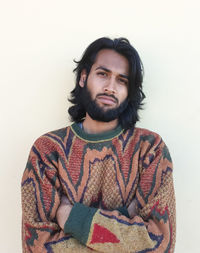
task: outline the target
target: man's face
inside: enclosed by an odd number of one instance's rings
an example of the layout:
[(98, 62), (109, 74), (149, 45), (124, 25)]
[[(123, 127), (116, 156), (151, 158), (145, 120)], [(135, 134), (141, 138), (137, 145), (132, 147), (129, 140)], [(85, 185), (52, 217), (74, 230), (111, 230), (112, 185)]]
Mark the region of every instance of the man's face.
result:
[[(116, 119), (123, 112), (127, 105), (128, 87), (128, 83), (129, 65), (128, 61), (125, 57), (114, 51), (109, 49), (102, 49), (97, 55), (95, 63), (93, 65), (87, 78), (86, 72), (82, 72), (80, 81), (79, 83), (82, 88), (83, 86), (83, 94), (82, 101), (87, 113), (94, 119), (100, 121), (105, 121), (107, 122)], [(87, 85), (86, 82), (86, 78), (87, 80)]]

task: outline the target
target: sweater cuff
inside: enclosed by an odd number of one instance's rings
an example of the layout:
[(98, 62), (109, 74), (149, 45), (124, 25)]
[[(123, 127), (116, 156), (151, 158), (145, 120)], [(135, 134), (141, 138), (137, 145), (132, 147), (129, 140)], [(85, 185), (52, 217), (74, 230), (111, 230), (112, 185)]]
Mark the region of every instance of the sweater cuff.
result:
[(66, 233), (70, 234), (79, 241), (84, 244), (86, 244), (88, 238), (88, 234), (89, 234), (92, 221), (94, 215), (98, 209), (90, 207), (88, 207), (83, 204), (79, 203), (75, 203), (66, 222), (64, 226), (64, 233)]
[(117, 208), (117, 209), (120, 213), (128, 218), (130, 218), (128, 211), (129, 210), (125, 207), (121, 207)]

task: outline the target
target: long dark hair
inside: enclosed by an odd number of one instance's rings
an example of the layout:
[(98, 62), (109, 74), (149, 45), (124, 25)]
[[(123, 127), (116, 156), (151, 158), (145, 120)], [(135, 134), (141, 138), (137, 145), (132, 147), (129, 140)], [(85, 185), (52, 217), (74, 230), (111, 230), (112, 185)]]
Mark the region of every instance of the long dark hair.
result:
[(129, 64), (129, 74), (128, 97), (128, 104), (126, 108), (123, 112), (119, 117), (119, 124), (123, 127), (121, 128), (127, 129), (134, 126), (139, 119), (138, 110), (142, 108), (142, 102), (145, 96), (142, 90), (143, 72), (143, 66), (139, 56), (137, 52), (133, 46), (129, 43), (128, 39), (124, 38), (117, 38), (113, 40), (107, 37), (103, 37), (94, 41), (94, 42), (89, 45), (83, 54), (81, 61), (75, 61), (77, 66), (74, 70), (76, 77), (76, 84), (75, 88), (71, 92), (71, 96), (68, 100), (73, 104), (68, 110), (72, 121), (78, 122), (82, 121), (86, 114), (85, 110), (80, 101), (81, 101), (80, 97), (81, 95), (82, 89), (79, 84), (82, 70), (86, 70), (88, 76), (90, 72), (91, 68), (95, 61), (98, 52), (103, 49), (111, 49), (124, 56), (128, 60)]

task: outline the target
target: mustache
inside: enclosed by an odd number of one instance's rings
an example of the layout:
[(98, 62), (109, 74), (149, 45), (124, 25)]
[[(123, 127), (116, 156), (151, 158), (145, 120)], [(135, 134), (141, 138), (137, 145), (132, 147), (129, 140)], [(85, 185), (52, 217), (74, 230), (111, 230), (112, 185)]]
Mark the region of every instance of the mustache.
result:
[(109, 97), (115, 100), (116, 103), (118, 103), (118, 99), (113, 95), (111, 95), (113, 94), (109, 95), (105, 93), (100, 93), (95, 97), (104, 96)]

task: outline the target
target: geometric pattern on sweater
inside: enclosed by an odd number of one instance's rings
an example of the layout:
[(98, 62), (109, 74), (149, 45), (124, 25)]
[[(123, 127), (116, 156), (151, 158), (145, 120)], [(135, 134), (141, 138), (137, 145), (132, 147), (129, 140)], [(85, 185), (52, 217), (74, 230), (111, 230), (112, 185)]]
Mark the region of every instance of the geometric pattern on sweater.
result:
[[(110, 215), (108, 211), (104, 211), (99, 213), (101, 214), (93, 220), (96, 222), (101, 226), (103, 226), (109, 229), (110, 233), (114, 233), (118, 240), (118, 242), (120, 241), (122, 242), (117, 244), (115, 241), (115, 249), (116, 251), (113, 250), (113, 244), (105, 243), (104, 244), (107, 248), (107, 252), (123, 252), (125, 248), (127, 251), (124, 252), (126, 252), (146, 252), (158, 249), (159, 245), (160, 246), (164, 236), (159, 233), (153, 233), (149, 232), (148, 237), (146, 237), (146, 228), (143, 222), (138, 218), (133, 221), (128, 220), (127, 218), (121, 217), (116, 214), (116, 216), (115, 217)], [(111, 220), (109, 219), (113, 219), (113, 223), (117, 218), (118, 226), (118, 230), (116, 231), (111, 222), (107, 222)], [(102, 245), (97, 243), (96, 245), (95, 243), (95, 250), (100, 251), (101, 253)], [(91, 233), (88, 240), (90, 240), (90, 237), (93, 237), (94, 231), (91, 231)], [(132, 228), (130, 229), (124, 229), (125, 224), (128, 228)], [(142, 238), (147, 238), (145, 239), (147, 240), (142, 240)], [(134, 235), (138, 235), (139, 233), (139, 237)], [(128, 245), (123, 245), (126, 243)], [(126, 238), (125, 240), (123, 239)]]
[(91, 244), (98, 243), (109, 243), (107, 242), (114, 243), (119, 243), (120, 241), (116, 236), (115, 234), (110, 232), (111, 231), (106, 228), (104, 227), (106, 226), (101, 226), (97, 224), (94, 224), (94, 227), (92, 235), (92, 240), (90, 242)]
[(53, 241), (45, 244), (45, 250), (46, 248), (47, 252), (60, 253), (74, 253), (78, 252), (85, 253), (90, 253), (95, 252), (81, 244), (75, 239), (71, 236), (65, 236), (59, 240)]
[[(90, 248), (99, 252), (173, 252), (175, 243), (176, 226), (175, 213), (175, 202), (172, 172), (172, 162), (167, 148), (160, 136), (145, 129), (136, 128), (123, 131), (119, 128), (103, 135), (86, 135), (76, 124), (72, 126), (48, 133), (38, 138), (32, 147), (22, 180), (22, 226), (23, 252), (91, 252)], [(80, 203), (86, 208), (87, 218), (80, 220), (78, 225), (73, 223), (79, 215), (80, 207), (73, 207), (69, 219), (68, 235), (61, 231), (56, 221), (56, 211), (59, 206), (62, 194), (66, 195), (72, 204)], [(137, 205), (137, 215), (132, 218), (128, 218), (116, 210), (121, 207), (127, 208), (134, 198)], [(114, 242), (109, 242), (109, 234)]]

